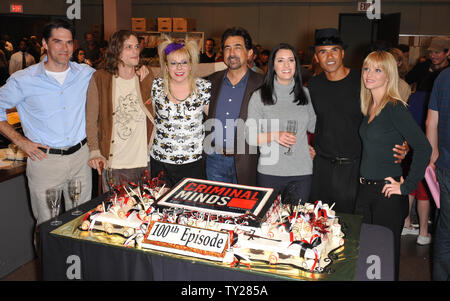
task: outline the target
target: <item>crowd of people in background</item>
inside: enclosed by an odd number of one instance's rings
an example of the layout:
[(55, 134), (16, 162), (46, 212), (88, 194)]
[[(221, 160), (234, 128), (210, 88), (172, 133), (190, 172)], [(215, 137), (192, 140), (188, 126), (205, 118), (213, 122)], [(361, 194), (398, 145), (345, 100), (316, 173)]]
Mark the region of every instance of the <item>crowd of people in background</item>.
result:
[[(4, 84), (11, 74), (17, 71), (44, 60), (46, 52), (36, 36), (22, 37), (15, 46), (9, 35), (5, 34), (0, 38), (0, 86)], [(103, 60), (104, 54), (108, 45), (107, 41), (94, 37), (94, 33), (86, 32), (83, 37), (83, 41), (74, 40), (74, 52), (71, 60), (80, 63), (84, 63), (96, 69), (101, 69), (103, 66)], [(271, 51), (258, 44), (252, 45), (253, 55), (248, 61), (248, 65), (251, 70), (264, 76), (267, 72), (268, 60)], [(400, 78), (404, 80), (408, 72), (412, 71), (411, 76), (418, 72), (410, 70), (416, 65), (408, 66), (409, 46), (401, 44), (395, 46), (391, 45), (387, 47), (397, 60)], [(206, 38), (204, 45), (204, 51), (199, 53), (199, 63), (206, 63), (223, 62), (223, 52), (217, 44), (215, 38)], [(302, 75), (305, 85), (310, 77), (317, 75), (323, 71), (315, 58), (308, 59), (304, 49), (298, 48), (296, 50), (302, 70)], [(141, 49), (140, 55), (143, 58), (158, 57), (157, 48), (148, 48), (144, 46), (145, 40), (142, 36), (138, 36)], [(431, 60), (426, 56), (421, 56), (416, 63), (419, 66), (426, 64)], [(414, 85), (412, 91), (416, 91)]]
[[(86, 33), (81, 44), (73, 39), (73, 27), (62, 19), (46, 25), (41, 46), (36, 37), (24, 38), (14, 48), (6, 35), (0, 43), (1, 88), (0, 93), (0, 131), (29, 155), (27, 170), (33, 211), (39, 225), (50, 217), (44, 195), (46, 188), (57, 183), (62, 187), (71, 176), (83, 179), (83, 196), (79, 203), (87, 201), (91, 194), (91, 168), (101, 173), (106, 169), (116, 172), (115, 179), (126, 177), (131, 180), (148, 168), (154, 177), (162, 170), (170, 187), (184, 177), (193, 177), (245, 185), (272, 187), (281, 195), (289, 189), (292, 202), (318, 200), (334, 203), (337, 212), (362, 215), (365, 223), (383, 225), (394, 232), (395, 276), (398, 280), (400, 235), (418, 235), (417, 244), (431, 244), (428, 222), (430, 215), (430, 200), (423, 177), (428, 164), (436, 171), (441, 187), (441, 217), (437, 224), (433, 278), (437, 280), (449, 279), (449, 171), (449, 71), (450, 38), (434, 37), (429, 48), (429, 57), (408, 70), (408, 46), (377, 42), (368, 49), (362, 70), (351, 69), (343, 64), (346, 46), (335, 28), (316, 29), (311, 64), (306, 64), (305, 51), (282, 42), (270, 50), (254, 44), (248, 32), (242, 27), (231, 27), (223, 33), (220, 46), (211, 38), (205, 40), (205, 52), (199, 53), (196, 42), (167, 39), (157, 46), (162, 76), (157, 78), (140, 60), (145, 51), (140, 38), (130, 31), (118, 31), (106, 42), (97, 42), (92, 33)], [(224, 62), (227, 68), (203, 78), (195, 77), (197, 63)], [(6, 110), (17, 106), (25, 135), (18, 133), (6, 121)], [(420, 227), (413, 228), (409, 217), (414, 197), (419, 211)], [(103, 191), (109, 189), (103, 172)], [(58, 159), (61, 154), (67, 162)]]
[[(45, 59), (46, 55), (46, 51), (35, 34), (28, 37), (22, 37), (17, 43), (13, 43), (11, 37), (5, 33), (0, 39), (0, 86), (6, 83), (6, 80), (16, 71), (24, 69)], [(74, 39), (74, 51), (71, 60), (80, 63), (86, 64), (96, 69), (101, 69), (102, 67), (104, 54), (106, 50), (108, 43), (107, 41), (96, 39), (93, 33), (89, 32), (85, 32), (84, 39), (81, 43)]]

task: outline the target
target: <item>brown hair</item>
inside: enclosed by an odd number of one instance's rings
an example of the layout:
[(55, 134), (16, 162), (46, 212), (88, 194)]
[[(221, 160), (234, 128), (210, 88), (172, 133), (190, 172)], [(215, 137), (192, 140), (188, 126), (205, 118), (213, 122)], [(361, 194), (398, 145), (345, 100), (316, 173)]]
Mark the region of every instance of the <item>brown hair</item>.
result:
[(408, 72), (408, 63), (406, 58), (403, 54), (401, 50), (397, 48), (391, 48), (389, 52), (393, 55), (397, 63), (399, 76), (400, 78), (404, 79), (406, 75)]
[[(108, 46), (104, 56), (104, 69), (108, 72), (114, 75), (118, 75), (118, 66), (121, 61), (120, 59), (120, 55), (123, 49), (124, 43), (130, 36), (135, 36), (138, 40), (138, 36), (134, 32), (127, 30), (120, 30), (114, 33), (113, 33), (109, 40)], [(137, 69), (142, 65), (140, 60)]]

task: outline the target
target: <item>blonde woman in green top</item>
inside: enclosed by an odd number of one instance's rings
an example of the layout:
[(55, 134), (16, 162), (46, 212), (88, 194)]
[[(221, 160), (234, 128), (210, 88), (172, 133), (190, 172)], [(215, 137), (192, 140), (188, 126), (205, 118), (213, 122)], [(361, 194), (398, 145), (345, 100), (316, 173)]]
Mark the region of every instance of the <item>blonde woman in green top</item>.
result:
[[(398, 82), (399, 78), (395, 59), (390, 53), (383, 51), (377, 51), (369, 54), (363, 64), (361, 80), (361, 109), (364, 116), (360, 129), (360, 133), (363, 148), (360, 169), (360, 183), (355, 213), (362, 215), (364, 223), (383, 225), (393, 231), (394, 237), (395, 270), (398, 277), (398, 268), (401, 231), (408, 212), (408, 195), (423, 177), (431, 155), (431, 148), (424, 134), (411, 115), (404, 100), (400, 96), (398, 90)], [(408, 176), (403, 180), (401, 166), (395, 163), (392, 154), (392, 145), (401, 144), (405, 139), (414, 151), (411, 167)]]

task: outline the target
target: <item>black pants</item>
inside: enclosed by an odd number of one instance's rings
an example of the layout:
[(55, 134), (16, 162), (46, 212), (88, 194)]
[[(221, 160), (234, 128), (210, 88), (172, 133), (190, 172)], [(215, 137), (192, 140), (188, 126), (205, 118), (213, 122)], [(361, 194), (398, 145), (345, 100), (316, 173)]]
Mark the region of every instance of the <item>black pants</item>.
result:
[(174, 164), (164, 163), (157, 160), (151, 158), (151, 174), (152, 178), (156, 177), (162, 170), (164, 174), (163, 179), (168, 187), (172, 187), (184, 178), (190, 178), (205, 179), (205, 177), (202, 159), (191, 163), (183, 164)]
[[(135, 168), (127, 169), (113, 169), (114, 186), (115, 185), (121, 185), (125, 183), (133, 182), (137, 183), (141, 179), (145, 172), (149, 170), (149, 165), (146, 167)], [(109, 188), (107, 180), (107, 173), (105, 169), (102, 173), (102, 188), (103, 192), (109, 191)]]
[(356, 203), (355, 214), (363, 216), (363, 223), (374, 224), (384, 226), (388, 228), (393, 232), (394, 238), (394, 253), (395, 275), (395, 279), (398, 280), (398, 276), (400, 255), (400, 250), (401, 234), (405, 219), (408, 214), (409, 208), (408, 195), (393, 195), (389, 198), (385, 197), (381, 192), (384, 184), (374, 185), (360, 184), (358, 195)]
[(311, 175), (296, 176), (277, 176), (262, 174), (258, 172), (257, 175), (257, 186), (264, 187), (273, 188), (277, 194), (281, 194), (289, 183), (295, 185), (295, 200), (293, 204), (297, 205), (299, 199), (304, 203), (309, 201), (310, 192), (311, 186)]
[(337, 162), (334, 163), (329, 159), (316, 155), (313, 162), (313, 174), (310, 199), (314, 201), (319, 200), (330, 205), (335, 204), (334, 210), (337, 212), (353, 214), (359, 182), (359, 159), (355, 160), (352, 162), (341, 163)]

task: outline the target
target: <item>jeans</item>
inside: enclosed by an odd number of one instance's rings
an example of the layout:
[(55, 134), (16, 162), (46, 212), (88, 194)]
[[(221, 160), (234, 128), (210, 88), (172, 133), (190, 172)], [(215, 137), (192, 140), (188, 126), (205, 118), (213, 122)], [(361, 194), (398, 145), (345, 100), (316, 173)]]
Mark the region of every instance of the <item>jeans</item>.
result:
[(436, 176), (440, 186), (440, 207), (434, 239), (434, 257), (433, 264), (432, 279), (438, 281), (446, 281), (450, 280), (450, 192), (450, 171), (436, 167)]
[(234, 158), (233, 156), (225, 156), (218, 154), (212, 154), (206, 156), (206, 175), (208, 180), (237, 184), (237, 179)]

